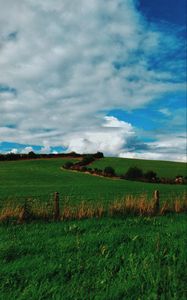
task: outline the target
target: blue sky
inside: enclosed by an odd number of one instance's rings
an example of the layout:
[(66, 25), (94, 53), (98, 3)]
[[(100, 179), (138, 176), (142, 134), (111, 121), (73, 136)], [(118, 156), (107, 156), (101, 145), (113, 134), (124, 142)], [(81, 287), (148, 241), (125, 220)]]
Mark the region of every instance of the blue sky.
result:
[(159, 0), (155, 1), (145, 0), (140, 0), (138, 1), (139, 5), (139, 8), (148, 19), (149, 21), (158, 23), (161, 22), (167, 22), (171, 24), (183, 27), (185, 27), (186, 21), (186, 1), (184, 0), (180, 0), (180, 4), (175, 0)]
[(40, 153), (69, 151), (86, 152), (102, 151), (105, 155), (136, 158), (184, 161), (186, 157), (186, 48), (185, 0), (181, 0), (180, 5), (175, 0), (89, 0), (72, 1), (64, 0), (26, 0), (9, 0), (1, 4), (0, 21), (0, 152), (6, 153), (11, 151), (25, 153), (33, 150)]

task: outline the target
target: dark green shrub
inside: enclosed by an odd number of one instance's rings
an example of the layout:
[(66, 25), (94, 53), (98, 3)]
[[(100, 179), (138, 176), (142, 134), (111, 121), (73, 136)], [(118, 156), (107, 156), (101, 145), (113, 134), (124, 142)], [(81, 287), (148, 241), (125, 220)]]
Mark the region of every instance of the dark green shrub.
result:
[(87, 167), (85, 166), (84, 166), (80, 169), (83, 173), (84, 172), (88, 171)]
[(140, 168), (136, 167), (130, 167), (126, 173), (124, 177), (126, 179), (134, 180), (143, 178), (143, 172)]
[(31, 151), (28, 153), (28, 157), (31, 158), (36, 158), (37, 156), (37, 154), (32, 151)]
[(70, 161), (68, 161), (62, 166), (66, 169), (70, 169), (73, 165), (74, 164)]
[(144, 178), (149, 181), (153, 181), (156, 180), (157, 176), (156, 172), (155, 172), (151, 170), (149, 171), (148, 171), (144, 174)]
[(98, 152), (93, 155), (94, 157), (95, 158), (99, 158), (97, 159), (102, 158), (104, 157), (104, 154), (101, 152)]
[(67, 154), (72, 157), (79, 157), (81, 155), (76, 153), (76, 152), (73, 151)]
[(104, 173), (105, 175), (110, 176), (115, 176), (115, 171), (113, 167), (109, 166), (107, 166), (106, 168), (105, 166)]
[(81, 165), (86, 165), (94, 161), (95, 159), (93, 155), (89, 154), (84, 156), (82, 162), (81, 160)]

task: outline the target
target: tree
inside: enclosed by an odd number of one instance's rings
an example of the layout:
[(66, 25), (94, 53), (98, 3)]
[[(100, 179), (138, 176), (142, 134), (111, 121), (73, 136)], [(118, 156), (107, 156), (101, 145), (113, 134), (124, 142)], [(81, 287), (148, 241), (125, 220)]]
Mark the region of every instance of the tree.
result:
[(140, 168), (136, 167), (130, 167), (126, 173), (124, 177), (126, 179), (134, 180), (143, 178), (143, 172)]
[(102, 152), (98, 152), (93, 155), (94, 157), (95, 158), (99, 158), (97, 159), (102, 158), (104, 157), (104, 156)]
[(88, 154), (86, 155), (85, 155), (80, 163), (80, 165), (86, 165), (94, 161), (95, 160), (93, 155), (89, 154)]
[(70, 169), (73, 165), (74, 164), (70, 161), (67, 161), (64, 165), (63, 167), (66, 169)]
[(148, 181), (152, 181), (156, 180), (157, 175), (156, 172), (155, 172), (151, 170), (149, 171), (148, 171), (144, 174), (144, 178), (148, 180)]
[(28, 154), (28, 157), (31, 158), (36, 158), (37, 155), (32, 151), (31, 150)]
[(105, 175), (110, 176), (115, 176), (115, 171), (113, 167), (109, 166), (107, 166), (106, 168), (105, 166), (104, 173)]

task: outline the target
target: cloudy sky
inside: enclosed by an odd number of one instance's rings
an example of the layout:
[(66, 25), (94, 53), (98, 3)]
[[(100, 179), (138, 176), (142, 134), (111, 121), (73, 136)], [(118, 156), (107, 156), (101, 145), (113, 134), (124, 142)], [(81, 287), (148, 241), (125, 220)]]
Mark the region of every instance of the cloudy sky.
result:
[(60, 152), (64, 151), (89, 152), (101, 151), (110, 156), (130, 157), (184, 161), (186, 145), (186, 102), (185, 79), (186, 70), (185, 55), (185, 0), (159, 0), (155, 1), (145, 0), (6, 0), (0, 0), (0, 152), (27, 152), (33, 150), (37, 152)]

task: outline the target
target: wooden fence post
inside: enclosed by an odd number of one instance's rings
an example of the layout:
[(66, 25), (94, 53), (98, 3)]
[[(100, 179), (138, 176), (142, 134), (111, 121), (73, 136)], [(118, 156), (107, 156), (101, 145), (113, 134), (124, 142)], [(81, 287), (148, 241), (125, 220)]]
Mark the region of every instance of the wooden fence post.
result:
[(59, 194), (60, 193), (56, 192), (54, 194), (54, 219), (55, 221), (59, 221), (60, 219), (60, 214), (59, 199)]
[(154, 212), (157, 213), (159, 212), (160, 206), (160, 194), (158, 190), (155, 190), (154, 193), (154, 204), (153, 202), (154, 208)]

